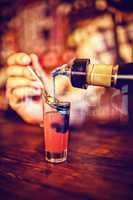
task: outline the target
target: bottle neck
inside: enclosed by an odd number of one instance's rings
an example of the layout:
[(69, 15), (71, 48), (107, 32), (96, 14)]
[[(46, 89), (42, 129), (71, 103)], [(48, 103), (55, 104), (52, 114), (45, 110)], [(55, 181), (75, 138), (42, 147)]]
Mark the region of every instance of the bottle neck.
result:
[(60, 75), (69, 76), (73, 87), (82, 88), (86, 89), (88, 86), (89, 85), (101, 86), (106, 87), (112, 87), (120, 89), (125, 85), (128, 84), (132, 85), (133, 83), (133, 63), (129, 63), (120, 65), (116, 65), (96, 64), (90, 64), (90, 60), (88, 59), (75, 59), (71, 65), (66, 64), (62, 65), (62, 67), (56, 69), (52, 72), (52, 76), (54, 77), (58, 75)]
[(88, 85), (102, 86), (105, 87), (112, 87), (116, 88), (121, 89), (123, 85), (130, 84), (130, 86), (133, 82), (133, 64), (131, 63), (120, 65), (113, 65), (95, 64), (91, 64), (81, 59), (82, 60), (77, 59), (71, 69), (71, 80), (72, 86), (80, 88), (87, 88)]

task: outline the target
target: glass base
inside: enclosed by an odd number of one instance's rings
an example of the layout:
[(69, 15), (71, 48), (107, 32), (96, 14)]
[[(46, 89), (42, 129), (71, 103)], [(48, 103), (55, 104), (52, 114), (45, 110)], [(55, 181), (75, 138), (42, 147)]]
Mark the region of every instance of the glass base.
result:
[(67, 150), (64, 150), (64, 151), (60, 153), (56, 152), (58, 153), (46, 151), (45, 153), (45, 157), (46, 161), (53, 163), (60, 163), (66, 161), (67, 157)]

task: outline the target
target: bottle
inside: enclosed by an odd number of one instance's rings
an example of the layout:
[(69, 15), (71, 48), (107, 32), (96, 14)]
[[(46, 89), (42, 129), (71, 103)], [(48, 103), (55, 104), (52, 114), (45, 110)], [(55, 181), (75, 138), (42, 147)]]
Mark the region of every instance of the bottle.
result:
[(121, 89), (124, 85), (128, 84), (129, 85), (133, 84), (133, 63), (121, 64), (122, 65), (95, 64), (91, 64), (89, 59), (75, 59), (69, 64), (65, 64), (51, 72), (53, 77), (54, 78), (59, 75), (69, 76), (71, 83), (73, 87), (82, 88), (86, 89), (88, 86), (89, 85), (101, 86), (106, 87), (113, 87), (119, 89)]

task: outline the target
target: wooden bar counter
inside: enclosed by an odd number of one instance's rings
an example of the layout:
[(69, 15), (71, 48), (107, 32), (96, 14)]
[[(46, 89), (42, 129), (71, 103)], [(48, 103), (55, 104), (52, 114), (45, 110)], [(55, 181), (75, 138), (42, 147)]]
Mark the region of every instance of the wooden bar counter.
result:
[(43, 129), (38, 126), (29, 125), (25, 123), (14, 114), (10, 114), (9, 112), (0, 112), (0, 200), (133, 200), (133, 133), (132, 129), (127, 129), (90, 126), (81, 128), (80, 130), (72, 130), (70, 134), (68, 161), (60, 164), (51, 164), (44, 161), (44, 152)]

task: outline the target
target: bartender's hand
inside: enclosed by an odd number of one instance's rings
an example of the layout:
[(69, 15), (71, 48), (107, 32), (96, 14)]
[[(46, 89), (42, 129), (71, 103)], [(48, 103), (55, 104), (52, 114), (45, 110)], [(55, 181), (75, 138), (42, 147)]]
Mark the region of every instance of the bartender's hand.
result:
[[(37, 56), (34, 54), (28, 55), (24, 53), (17, 53), (10, 56), (7, 61), (8, 66), (7, 67), (7, 86), (6, 95), (8, 99), (9, 103), (9, 104), (13, 110), (17, 112), (26, 122), (36, 124), (36, 123), (40, 123), (43, 117), (42, 109), (41, 92), (41, 87), (29, 70), (27, 68), (32, 62), (32, 67), (36, 68), (36, 69), (41, 67), (39, 64)], [(68, 100), (72, 102), (73, 102), (73, 100), (77, 102), (77, 98), (75, 98), (75, 93), (74, 91), (70, 92), (70, 94), (63, 96), (65, 95), (67, 90), (70, 90), (70, 85), (67, 80), (64, 77), (62, 83), (62, 78), (58, 77), (57, 79), (56, 77), (56, 94), (64, 97), (63, 100), (69, 99)], [(47, 91), (51, 94), (52, 85), (51, 80), (48, 76), (44, 76), (45, 80), (44, 80)], [(79, 109), (78, 107), (72, 106), (71, 110), (73, 114), (71, 116), (71, 120), (72, 124), (77, 122), (77, 116), (75, 119), (75, 115)], [(31, 98), (24, 98), (26, 97), (33, 97)], [(72, 103), (74, 105), (78, 104)], [(35, 97), (37, 98), (32, 98)]]
[(32, 64), (32, 66), (36, 66), (39, 65), (38, 59), (36, 55), (32, 54), (28, 55), (24, 53), (17, 53), (10, 56), (7, 61), (8, 66), (7, 69), (7, 78), (8, 76), (7, 83), (7, 87), (6, 94), (10, 105), (12, 109), (16, 111), (26, 122), (33, 123), (33, 124), (40, 123), (42, 119), (42, 112), (41, 91), (41, 86), (36, 80), (31, 73), (27, 68), (27, 66)]

